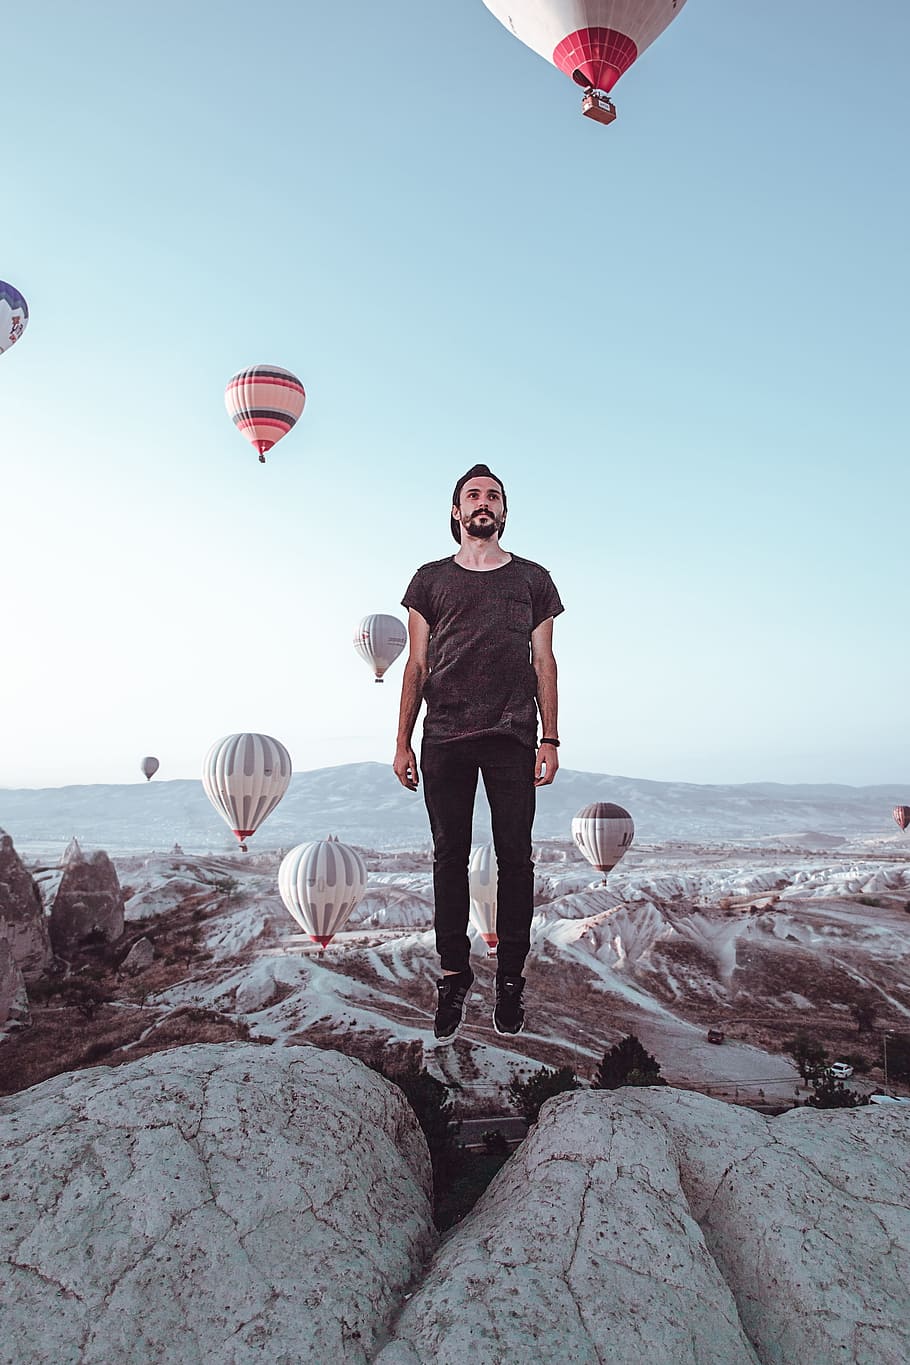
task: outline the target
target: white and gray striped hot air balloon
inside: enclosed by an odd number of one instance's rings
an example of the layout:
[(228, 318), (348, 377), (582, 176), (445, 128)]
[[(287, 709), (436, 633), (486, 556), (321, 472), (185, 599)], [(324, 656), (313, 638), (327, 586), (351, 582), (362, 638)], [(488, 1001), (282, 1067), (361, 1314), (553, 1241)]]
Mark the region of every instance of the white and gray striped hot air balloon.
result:
[(158, 770), (160, 765), (157, 757), (151, 756), (145, 756), (141, 761), (140, 768), (147, 781), (150, 780)]
[(301, 844), (290, 851), (283, 859), (279, 869), (278, 880), (280, 895), (290, 914), (312, 939), (324, 948), (343, 927), (365, 892), (368, 873), (362, 857), (353, 849), (331, 836), (327, 839)]
[(634, 835), (634, 825), (630, 815), (623, 807), (610, 803), (597, 802), (586, 806), (573, 818), (571, 827), (573, 840), (583, 855), (597, 870), (606, 873), (613, 869), (623, 857), (631, 845)]
[(496, 923), (498, 888), (498, 867), (494, 845), (489, 843), (473, 849), (469, 865), (470, 920), (487, 946), (491, 956), (495, 955), (498, 942)]
[(406, 626), (397, 617), (381, 614), (372, 614), (363, 618), (354, 635), (353, 642), (355, 649), (373, 671), (375, 682), (381, 683), (385, 672), (398, 657), (407, 643), (408, 635)]
[(0, 279), (0, 355), (15, 344), (21, 337), (28, 323), (29, 313), (27, 304), (21, 293), (12, 285)]
[(207, 796), (237, 837), (245, 852), (244, 841), (252, 835), (275, 808), (287, 789), (292, 773), (291, 759), (285, 747), (270, 735), (244, 732), (227, 736), (212, 745), (203, 763), (202, 781)]

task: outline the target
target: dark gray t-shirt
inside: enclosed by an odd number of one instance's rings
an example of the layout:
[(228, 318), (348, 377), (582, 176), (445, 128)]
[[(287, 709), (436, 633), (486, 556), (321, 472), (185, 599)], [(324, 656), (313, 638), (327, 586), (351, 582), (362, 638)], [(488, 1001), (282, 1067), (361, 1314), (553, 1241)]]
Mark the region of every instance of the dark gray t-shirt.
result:
[(538, 625), (565, 610), (547, 569), (514, 554), (510, 562), (495, 570), (475, 571), (463, 568), (451, 557), (425, 564), (415, 573), (401, 603), (418, 611), (430, 627), (429, 660), (430, 671), (424, 692), (427, 708), (423, 737), (431, 743), (508, 734), (533, 749), (537, 738), (536, 674), (530, 660), (530, 635)]

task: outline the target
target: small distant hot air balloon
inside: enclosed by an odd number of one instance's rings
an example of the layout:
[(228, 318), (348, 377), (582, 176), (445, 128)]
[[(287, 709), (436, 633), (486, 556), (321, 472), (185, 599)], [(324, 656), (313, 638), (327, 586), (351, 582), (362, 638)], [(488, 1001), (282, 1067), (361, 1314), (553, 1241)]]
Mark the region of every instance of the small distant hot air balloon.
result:
[(600, 123), (611, 123), (617, 114), (608, 93), (629, 68), (681, 12), (686, 0), (483, 0), (487, 8), (520, 41), (546, 59), (585, 89), (582, 113)]
[(147, 780), (150, 780), (158, 770), (160, 765), (157, 757), (151, 756), (145, 756), (141, 762), (141, 770)]
[(630, 814), (623, 808), (615, 804), (598, 802), (586, 806), (573, 818), (571, 827), (573, 839), (585, 858), (599, 871), (606, 873), (613, 869), (623, 857), (632, 843), (634, 835), (634, 825)]
[(25, 298), (15, 287), (8, 283), (0, 280), (0, 354), (12, 347), (22, 336), (28, 323), (29, 313)]
[(356, 651), (373, 670), (375, 682), (382, 683), (384, 674), (401, 653), (408, 640), (407, 628), (398, 618), (389, 615), (373, 614), (364, 617), (354, 635), (353, 644)]
[(306, 396), (303, 384), (291, 371), (272, 365), (256, 365), (241, 371), (230, 380), (225, 390), (225, 402), (228, 413), (239, 430), (258, 451), (260, 462), (265, 463), (265, 453), (293, 427), (304, 410)]
[(203, 763), (202, 781), (207, 796), (238, 838), (242, 851), (246, 851), (245, 840), (253, 834), (280, 802), (289, 784), (292, 771), (291, 760), (287, 750), (280, 742), (268, 735), (244, 732), (227, 736), (212, 745)]
[(302, 844), (291, 850), (283, 859), (278, 874), (279, 892), (288, 911), (314, 942), (325, 948), (343, 927), (364, 894), (368, 876), (365, 863), (358, 852), (330, 835), (329, 839)]
[(469, 863), (470, 920), (488, 947), (490, 956), (495, 956), (498, 943), (496, 920), (498, 889), (498, 867), (494, 845), (490, 842), (473, 850)]
[(895, 821), (903, 833), (910, 825), (910, 806), (906, 805), (899, 805), (894, 808), (892, 813)]

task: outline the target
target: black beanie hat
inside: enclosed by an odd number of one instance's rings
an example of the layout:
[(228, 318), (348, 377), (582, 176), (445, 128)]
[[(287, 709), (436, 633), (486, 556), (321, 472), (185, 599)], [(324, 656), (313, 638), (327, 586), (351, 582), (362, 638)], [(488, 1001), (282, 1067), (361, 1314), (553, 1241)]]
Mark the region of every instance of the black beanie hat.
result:
[[(467, 471), (456, 483), (452, 499), (452, 506), (458, 506), (462, 489), (466, 482), (475, 477), (483, 475), (493, 479), (499, 483), (502, 494), (503, 508), (505, 514), (507, 510), (507, 500), (505, 488), (499, 476), (495, 475), (486, 464), (477, 464)], [(450, 515), (450, 527), (454, 540), (460, 545), (461, 541), (460, 530), (460, 524), (454, 517)]]

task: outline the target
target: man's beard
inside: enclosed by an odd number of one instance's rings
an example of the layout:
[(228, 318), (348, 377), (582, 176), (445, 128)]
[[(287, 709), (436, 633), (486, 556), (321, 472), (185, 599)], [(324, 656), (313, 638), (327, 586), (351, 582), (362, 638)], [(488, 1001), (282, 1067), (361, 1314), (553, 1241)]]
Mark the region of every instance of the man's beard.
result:
[(491, 514), (487, 514), (489, 519), (486, 523), (480, 524), (476, 519), (476, 514), (465, 523), (465, 530), (470, 537), (481, 539), (490, 539), (501, 530), (501, 523)]

